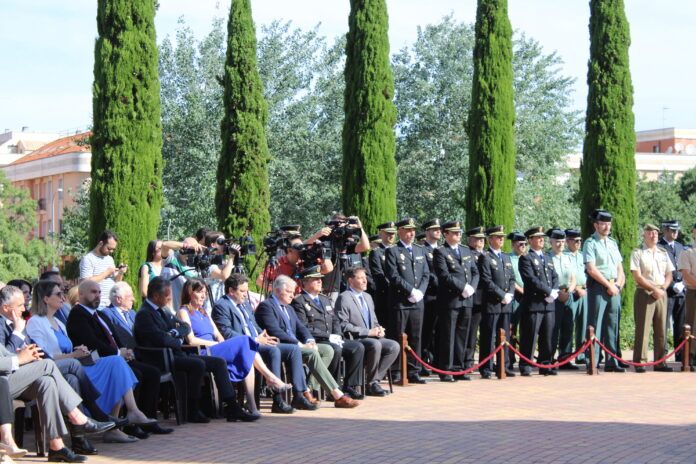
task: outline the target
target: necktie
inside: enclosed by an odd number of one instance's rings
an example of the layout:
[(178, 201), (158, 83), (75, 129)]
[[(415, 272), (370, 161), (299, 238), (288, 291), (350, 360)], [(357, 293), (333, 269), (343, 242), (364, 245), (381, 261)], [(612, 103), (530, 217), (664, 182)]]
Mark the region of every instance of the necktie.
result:
[(114, 348), (118, 349), (118, 346), (113, 337), (110, 331), (103, 321), (101, 319), (96, 311), (93, 315), (100, 327), (107, 340), (108, 340), (110, 345)]
[(323, 307), (319, 298), (320, 297), (314, 297), (313, 300), (316, 306), (322, 309), (323, 309)]
[(461, 258), (461, 254), (458, 245), (457, 247), (453, 249), (458, 258)]
[(250, 335), (254, 338), (258, 336), (258, 332), (254, 325), (251, 321), (250, 314), (250, 309), (245, 305), (249, 304), (246, 302), (236, 307), (241, 310), (247, 328), (250, 333)]
[(132, 331), (132, 323), (130, 319), (129, 318), (129, 313), (126, 311), (124, 311), (118, 310), (125, 322), (127, 327)]
[(371, 322), (370, 313), (363, 296), (361, 293), (358, 297), (360, 301), (361, 305), (363, 318), (365, 322), (368, 329), (371, 328)]
[(406, 247), (411, 257), (412, 258), (413, 258), (413, 254), (412, 247), (408, 246), (410, 247)]
[(282, 311), (285, 317), (286, 321), (286, 331), (289, 335), (294, 337), (294, 335), (292, 329), (291, 331), (289, 314), (286, 306), (285, 305), (281, 305)]

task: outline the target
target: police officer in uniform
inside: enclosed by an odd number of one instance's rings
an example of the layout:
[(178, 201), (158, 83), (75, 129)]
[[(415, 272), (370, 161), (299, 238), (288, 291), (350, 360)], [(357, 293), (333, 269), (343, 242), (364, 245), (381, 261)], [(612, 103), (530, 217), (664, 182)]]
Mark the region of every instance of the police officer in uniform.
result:
[[(434, 338), (437, 325), (438, 311), (436, 301), (437, 296), (438, 280), (433, 268), (433, 251), (438, 248), (440, 239), (442, 234), (440, 220), (436, 218), (423, 223), (422, 227), (425, 237), (422, 244), (425, 250), (430, 274), (429, 284), (424, 299), (424, 318), (423, 323), (422, 346), (423, 354), (428, 361), (433, 361), (434, 357), (437, 352), (437, 344)], [(427, 369), (421, 368), (421, 375), (428, 375), (431, 373)]]
[[(398, 339), (402, 333), (406, 333), (408, 337), (408, 343), (417, 355), (421, 356), (421, 342), (424, 306), (423, 300), (429, 281), (429, 271), (424, 248), (414, 243), (416, 224), (414, 218), (408, 218), (396, 223), (399, 241), (392, 247), (385, 250), (386, 259), (384, 263), (384, 271), (389, 282), (389, 305), (393, 322), (392, 338)], [(413, 383), (426, 383), (419, 376), (420, 368), (413, 359), (409, 359), (409, 381)]]
[[(489, 249), (482, 254), (479, 264), (482, 286), (484, 290), (484, 309), (482, 314), (479, 355), (482, 359), (488, 356), (495, 348), (498, 330), (502, 328), (505, 332), (506, 339), (510, 339), (510, 320), (515, 289), (515, 277), (510, 256), (502, 252), (502, 247), (505, 237), (504, 227), (500, 225), (489, 228), (485, 231), (489, 242)], [(494, 362), (492, 359), (480, 368), (481, 378), (490, 379), (492, 374)], [(505, 370), (507, 375), (514, 376), (514, 374), (506, 346), (506, 363)]]
[[(667, 325), (672, 319), (672, 327), (673, 343), (675, 347), (683, 340), (683, 329), (685, 318), (685, 287), (682, 276), (677, 267), (678, 260), (681, 253), (684, 249), (683, 245), (677, 241), (679, 234), (680, 226), (678, 220), (667, 220), (662, 222), (662, 236), (658, 242), (658, 246), (664, 249), (668, 254), (675, 269), (672, 274), (672, 281), (667, 290)], [(676, 360), (681, 361), (682, 353), (681, 351), (676, 354)], [(666, 349), (668, 349), (667, 344), (667, 337), (665, 337)]]
[[(450, 221), (442, 224), (445, 240), (443, 245), (434, 250), (433, 257), (433, 266), (438, 278), (437, 306), (439, 310), (438, 321), (438, 336), (439, 352), (438, 361), (443, 370), (449, 371), (462, 369), (466, 363), (465, 357), (473, 302), (473, 296), (479, 280), (479, 273), (475, 261), (475, 257), (469, 248), (461, 244), (461, 226), (459, 221)], [(450, 382), (458, 380), (471, 380), (468, 375), (454, 378), (450, 375), (440, 375), (440, 380), (444, 382)]]
[[(519, 270), (519, 257), (527, 252), (527, 240), (524, 234), (517, 231), (513, 231), (507, 235), (507, 239), (511, 241), (512, 252), (509, 254), (515, 277), (515, 287), (514, 298), (512, 303), (511, 326), (511, 336), (510, 343), (519, 347), (518, 329), (520, 318), (520, 303), (524, 292), (523, 283)], [(514, 354), (510, 352), (510, 361), (512, 366), (516, 362), (516, 358)]]
[(381, 241), (377, 247), (373, 248), (369, 256), (369, 267), (370, 273), (374, 282), (374, 292), (371, 293), (375, 306), (375, 312), (378, 319), (387, 327), (391, 327), (390, 322), (388, 306), (388, 291), (389, 283), (383, 269), (383, 265), (386, 259), (385, 250), (393, 245), (394, 239), (396, 232), (396, 227), (394, 222), (388, 222), (378, 225), (378, 234)]
[[(587, 279), (585, 271), (584, 258), (581, 250), (582, 244), (581, 231), (574, 229), (566, 229), (566, 254), (570, 260), (575, 272), (576, 285), (570, 301), (575, 319), (574, 318), (575, 338), (575, 349), (581, 347), (586, 339), (587, 323), (587, 291), (586, 289)], [(575, 364), (586, 364), (585, 354), (581, 353), (576, 359)]]
[[(545, 237), (544, 227), (533, 227), (525, 232), (531, 249), (527, 254), (520, 257), (519, 262), (519, 270), (524, 283), (525, 292), (522, 301), (520, 329), (521, 333), (521, 353), (531, 360), (538, 341), (538, 363), (543, 364), (550, 364), (553, 358), (552, 333), (554, 327), (555, 311), (554, 302), (559, 295), (558, 282), (558, 276), (554, 268), (552, 257), (543, 252)], [(531, 368), (524, 360), (520, 359), (520, 371), (522, 376), (531, 376)], [(540, 369), (539, 373), (543, 375), (557, 375), (557, 371), (553, 369)]]
[[(625, 276), (620, 252), (616, 241), (609, 236), (611, 229), (613, 216), (607, 210), (597, 209), (590, 215), (595, 232), (585, 242), (583, 246), (584, 260), (588, 277), (588, 318), (589, 324), (595, 327), (595, 335), (613, 354), (618, 352), (619, 315), (621, 310), (621, 292), (625, 284)], [(625, 372), (625, 368), (620, 366), (614, 358), (608, 355), (604, 366), (606, 372)]]
[[(555, 324), (553, 338), (553, 350), (558, 349), (558, 360), (562, 361), (573, 353), (573, 324), (575, 319), (574, 308), (572, 304), (572, 296), (575, 291), (576, 282), (575, 277), (575, 268), (569, 256), (564, 253), (566, 240), (565, 231), (558, 228), (553, 228), (546, 232), (551, 242), (551, 256), (559, 281), (559, 295), (555, 302)], [(561, 369), (578, 370), (578, 366), (567, 362)]]
[[(474, 365), (475, 352), (478, 338), (478, 333), (482, 315), (483, 305), (483, 291), (482, 282), (480, 278), (474, 294), (471, 321), (467, 338), (466, 362), (465, 369)], [(480, 258), (484, 250), (485, 240), (485, 228), (480, 226), (468, 230), (466, 233), (468, 246), (475, 257), (477, 267), (479, 266)]]

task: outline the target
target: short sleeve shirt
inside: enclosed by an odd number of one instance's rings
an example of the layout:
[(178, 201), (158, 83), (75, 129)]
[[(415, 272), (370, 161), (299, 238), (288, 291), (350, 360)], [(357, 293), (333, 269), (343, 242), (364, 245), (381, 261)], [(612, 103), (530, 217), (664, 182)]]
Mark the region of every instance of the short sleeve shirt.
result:
[(514, 273), (516, 284), (521, 287), (525, 287), (524, 286), (519, 269), (519, 256), (514, 253), (510, 253), (509, 255)]
[(665, 281), (665, 275), (673, 271), (674, 267), (666, 251), (656, 246), (653, 250), (644, 247), (632, 251), (630, 263), (630, 270), (633, 271), (639, 270), (642, 276), (652, 284), (657, 285), (663, 285)]
[(616, 279), (618, 276), (617, 266), (623, 261), (616, 241), (611, 236), (601, 240), (596, 232), (584, 242), (583, 246), (584, 264), (593, 263), (599, 272), (603, 275), (605, 279)]
[[(680, 254), (677, 267), (680, 271), (683, 270), (688, 270), (692, 275), (696, 275), (696, 249), (686, 249), (682, 252)], [(695, 288), (691, 287), (687, 283), (687, 287), (693, 289)]]
[(569, 257), (563, 253), (558, 254), (560, 255), (553, 255), (553, 264), (556, 271), (558, 275), (559, 281), (559, 286), (562, 288), (568, 288), (570, 283), (571, 278), (575, 275), (575, 268)]
[[(115, 263), (112, 256), (97, 256), (93, 251), (91, 251), (82, 257), (80, 263), (80, 279), (86, 279), (100, 274), (110, 267), (115, 267)], [(105, 307), (110, 305), (109, 293), (115, 282), (112, 275), (98, 282), (101, 292), (100, 306)]]
[(584, 257), (582, 251), (575, 254), (566, 251), (566, 255), (571, 262), (573, 266), (575, 274), (576, 282), (576, 286), (585, 286), (587, 278), (585, 272)]

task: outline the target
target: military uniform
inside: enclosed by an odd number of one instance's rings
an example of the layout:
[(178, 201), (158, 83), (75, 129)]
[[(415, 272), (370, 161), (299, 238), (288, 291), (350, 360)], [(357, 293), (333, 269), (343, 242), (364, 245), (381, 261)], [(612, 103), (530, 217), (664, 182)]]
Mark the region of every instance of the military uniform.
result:
[[(408, 246), (399, 240), (396, 245), (385, 250), (384, 272), (389, 282), (389, 300), (390, 316), (392, 320), (392, 337), (398, 341), (400, 334), (407, 333), (409, 345), (417, 355), (421, 356), (421, 341), (424, 305), (423, 300), (429, 281), (429, 271), (424, 248), (414, 243)], [(409, 381), (414, 382), (423, 382), (418, 375), (420, 368), (413, 359), (409, 359)], [(416, 229), (415, 221), (412, 217), (397, 223), (397, 228)]]
[[(571, 355), (573, 351), (573, 324), (575, 319), (575, 315), (574, 311), (575, 307), (572, 303), (572, 294), (575, 288), (575, 267), (569, 257), (561, 251), (558, 255), (552, 253), (552, 259), (559, 281), (559, 291), (568, 293), (568, 299), (563, 303), (559, 298), (555, 300), (555, 324), (552, 343), (554, 350), (558, 349), (558, 359), (562, 360)], [(558, 240), (566, 238), (565, 231), (558, 229), (552, 229), (547, 232), (549, 238)], [(567, 363), (566, 368), (577, 369)]]
[[(465, 288), (469, 285), (469, 291), (473, 291), (478, 286), (479, 274), (472, 251), (466, 246), (459, 244), (453, 247), (446, 243), (433, 252), (433, 267), (438, 278), (437, 306), (439, 311), (438, 322), (438, 339), (439, 351), (438, 362), (443, 370), (449, 370), (462, 369), (466, 363), (466, 352), (473, 301), (473, 295), (465, 296)], [(461, 231), (459, 221), (450, 221), (442, 225), (443, 231)], [(441, 380), (446, 381), (456, 380), (449, 376), (440, 376)]]
[[(668, 243), (663, 236), (658, 242), (658, 246), (662, 247), (668, 254), (675, 269), (672, 274), (672, 281), (667, 289), (667, 326), (672, 319), (672, 329), (673, 343), (675, 347), (683, 340), (683, 329), (685, 318), (685, 291), (682, 276), (677, 267), (679, 257), (685, 248), (682, 244), (676, 241)], [(662, 222), (662, 228), (669, 228), (673, 230), (679, 230), (679, 223), (675, 220)], [(677, 361), (681, 361), (682, 352), (680, 351), (676, 356)], [(667, 349), (667, 337), (665, 337), (665, 349)]]
[[(696, 287), (686, 282), (685, 311), (685, 323), (691, 326), (693, 331), (696, 326)], [(691, 276), (696, 277), (696, 248), (684, 249), (679, 258), (677, 268), (680, 271), (688, 271)], [(691, 365), (693, 366), (696, 362), (696, 343), (691, 343), (690, 347), (691, 355)], [(696, 230), (696, 224), (694, 224), (693, 230)]]
[[(618, 353), (619, 317), (621, 310), (621, 298), (620, 293), (613, 296), (608, 295), (606, 288), (588, 275), (588, 324), (595, 326), (595, 335), (612, 353)], [(611, 283), (615, 283), (618, 277), (618, 266), (623, 262), (617, 243), (612, 237), (600, 238), (599, 234), (595, 232), (583, 244), (584, 264), (593, 263), (601, 275)], [(611, 221), (612, 217), (610, 213), (600, 210), (593, 213), (592, 219), (598, 221)], [(612, 357), (607, 355), (605, 366), (614, 370), (618, 368), (617, 361)]]
[[(437, 299), (438, 279), (433, 267), (433, 254), (439, 244), (432, 245), (426, 240), (422, 243), (426, 253), (426, 260), (428, 264), (430, 275), (428, 286), (424, 298), (424, 312), (422, 342), (422, 349), (425, 357), (427, 352), (434, 356), (437, 351), (437, 344), (435, 340), (435, 330), (437, 326), (438, 311), (436, 299)], [(434, 228), (440, 229), (441, 225), (439, 219), (434, 219), (424, 223), (421, 228), (425, 231)]]
[[(580, 250), (574, 253), (567, 251), (565, 253), (568, 257), (575, 271), (576, 287), (571, 299), (572, 310), (574, 315), (575, 343), (575, 350), (580, 347), (585, 343), (588, 322), (587, 301), (587, 295), (580, 296), (577, 290), (586, 290), (587, 286), (587, 279), (582, 251)], [(565, 230), (567, 240), (571, 240), (582, 237), (580, 231), (572, 229)], [(582, 364), (586, 362), (584, 352), (576, 358), (576, 364)]]
[[(558, 276), (555, 271), (552, 258), (542, 252), (532, 250), (519, 258), (519, 268), (525, 290), (521, 304), (520, 339), (520, 352), (528, 358), (532, 359), (535, 347), (538, 343), (538, 363), (543, 364), (551, 363), (553, 357), (552, 334), (554, 326), (555, 313), (554, 302), (558, 287)], [(536, 227), (528, 230), (525, 234), (527, 238), (544, 235), (543, 227)], [(519, 364), (522, 375), (530, 375), (532, 368), (521, 358)], [(555, 370), (549, 369), (540, 370), (540, 374), (555, 374)]]
[[(506, 339), (510, 339), (510, 320), (515, 290), (515, 278), (511, 260), (509, 256), (500, 250), (490, 248), (481, 256), (479, 265), (484, 296), (484, 303), (480, 329), (479, 358), (484, 359), (495, 349), (498, 330), (502, 328), (505, 332)], [(488, 377), (493, 370), (494, 360), (492, 359), (480, 368), (483, 377)], [(488, 237), (495, 235), (504, 236), (503, 226), (498, 226), (485, 230)], [(506, 346), (506, 370), (509, 375), (515, 375), (512, 371), (512, 363)]]
[[(473, 303), (471, 321), (467, 338), (466, 361), (466, 368), (473, 366), (475, 363), (475, 355), (478, 339), (479, 328), (482, 316), (483, 304), (483, 290), (480, 278), (473, 299)], [(479, 226), (468, 230), (466, 233), (467, 237), (485, 238), (485, 229)], [(470, 247), (471, 252), (474, 256), (480, 275), (480, 260), (482, 253), (475, 249)]]
[[(378, 247), (372, 250), (369, 256), (369, 268), (374, 284), (374, 290), (371, 294), (375, 305), (375, 312), (379, 320), (387, 327), (391, 327), (390, 311), (388, 309), (388, 293), (389, 283), (384, 271), (383, 266), (386, 259), (385, 252), (391, 245), (380, 243)], [(394, 222), (387, 222), (378, 226), (378, 230), (383, 230), (389, 232), (396, 232), (396, 227)]]

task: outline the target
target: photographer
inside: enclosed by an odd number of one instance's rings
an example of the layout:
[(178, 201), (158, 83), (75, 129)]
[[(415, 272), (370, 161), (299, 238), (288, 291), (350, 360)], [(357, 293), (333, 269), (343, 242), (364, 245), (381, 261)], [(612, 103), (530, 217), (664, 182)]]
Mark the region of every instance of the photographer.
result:
[(342, 287), (345, 287), (342, 274), (345, 269), (363, 267), (361, 253), (370, 251), (370, 241), (362, 226), (360, 219), (356, 216), (347, 217), (341, 214), (334, 214), (326, 226), (304, 242), (308, 245), (320, 240), (331, 243), (334, 266), (333, 272), (324, 273), (324, 290), (334, 304)]
[(210, 265), (207, 270), (207, 275), (204, 280), (209, 285), (209, 298), (210, 304), (209, 311), (212, 307), (212, 304), (224, 295), (223, 286), (223, 282), (231, 275), (240, 254), (240, 246), (236, 244), (231, 244), (220, 231), (211, 231), (205, 236), (204, 245), (211, 253)]

